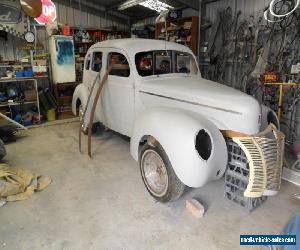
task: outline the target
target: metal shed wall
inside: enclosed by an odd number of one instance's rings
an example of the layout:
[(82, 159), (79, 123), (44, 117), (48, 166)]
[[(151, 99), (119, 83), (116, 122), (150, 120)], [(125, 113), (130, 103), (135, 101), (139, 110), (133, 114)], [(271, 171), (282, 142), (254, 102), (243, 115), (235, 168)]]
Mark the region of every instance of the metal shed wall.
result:
[(60, 3), (55, 2), (55, 3), (57, 10), (57, 19), (59, 23), (66, 23), (70, 26), (78, 26), (82, 25), (83, 27), (94, 28), (106, 28), (110, 27), (115, 26), (120, 30), (124, 30), (125, 31), (129, 29), (128, 25), (124, 22), (117, 22), (109, 19), (104, 16), (97, 16), (93, 14), (88, 13), (84, 11), (81, 11), (70, 6), (67, 6)]
[(234, 11), (235, 11), (235, 5), (236, 7), (236, 11), (241, 11), (241, 19), (250, 18), (248, 17), (252, 15), (256, 18), (262, 17), (264, 8), (268, 6), (270, 4), (271, 0), (222, 0), (216, 2), (210, 3), (206, 5), (206, 16), (211, 22), (215, 21), (219, 10), (223, 10), (229, 7)]
[[(118, 30), (127, 31), (129, 30), (129, 26), (127, 25), (125, 21), (122, 23), (114, 21), (102, 16), (98, 16), (76, 9), (72, 7), (61, 4), (54, 1), (56, 6), (57, 12), (57, 19), (58, 23), (66, 23), (70, 26), (79, 26), (81, 25), (86, 28), (109, 28), (113, 26), (117, 27)], [(6, 43), (2, 38), (0, 41), (0, 54), (3, 58), (3, 60), (17, 60), (16, 50), (16, 46), (20, 43), (24, 42), (24, 40), (20, 38), (15, 37), (8, 33), (8, 39)], [(48, 51), (49, 44), (48, 41), (48, 36), (46, 32), (45, 27), (41, 26), (42, 27), (37, 27), (37, 42), (43, 45), (45, 51)]]

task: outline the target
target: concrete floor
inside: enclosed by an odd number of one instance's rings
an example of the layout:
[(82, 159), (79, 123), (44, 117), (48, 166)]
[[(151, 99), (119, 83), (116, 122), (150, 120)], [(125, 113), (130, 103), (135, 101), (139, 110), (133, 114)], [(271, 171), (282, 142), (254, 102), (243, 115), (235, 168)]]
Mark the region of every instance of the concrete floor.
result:
[[(89, 159), (86, 153), (86, 144), (84, 140), (85, 154), (78, 153), (78, 122), (34, 129), (29, 131), (29, 135), (7, 146), (8, 155), (6, 159), (10, 166), (27, 168), (43, 174), (52, 176), (53, 182), (47, 189), (32, 196), (29, 200), (7, 204), (0, 209), (0, 249), (135, 249), (242, 249), (239, 245), (239, 234), (273, 234), (280, 233), (285, 224), (295, 213), (300, 211), (299, 204), (293, 203), (289, 196), (295, 192), (300, 192), (300, 188), (283, 181), (282, 190), (278, 196), (269, 198), (265, 204), (250, 214), (241, 207), (223, 198), (223, 180), (211, 183), (203, 188), (188, 191), (181, 199), (173, 203), (165, 204), (156, 203), (146, 191), (142, 182), (137, 164), (131, 157), (129, 151), (129, 142), (124, 140), (117, 135), (111, 132), (98, 133), (93, 139), (93, 159)], [(204, 203), (207, 209), (204, 217), (199, 220), (193, 218), (185, 209), (185, 200), (192, 197), (197, 197)]]

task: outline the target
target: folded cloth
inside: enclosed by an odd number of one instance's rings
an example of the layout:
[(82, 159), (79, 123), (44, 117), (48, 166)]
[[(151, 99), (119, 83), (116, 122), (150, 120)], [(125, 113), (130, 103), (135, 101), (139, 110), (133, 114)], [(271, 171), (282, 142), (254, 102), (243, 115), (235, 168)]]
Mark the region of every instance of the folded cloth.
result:
[(0, 200), (11, 201), (16, 201), (25, 200), (29, 198), (35, 191), (40, 191), (46, 188), (51, 182), (51, 177), (46, 176), (42, 176), (25, 169), (13, 168), (6, 164), (0, 164)]

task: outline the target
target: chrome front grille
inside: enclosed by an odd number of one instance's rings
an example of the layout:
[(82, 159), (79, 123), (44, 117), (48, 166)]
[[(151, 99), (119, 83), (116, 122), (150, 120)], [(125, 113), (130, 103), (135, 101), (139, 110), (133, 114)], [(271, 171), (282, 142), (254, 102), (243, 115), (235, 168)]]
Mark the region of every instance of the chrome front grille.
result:
[(246, 197), (244, 194), (247, 187), (249, 183), (249, 175), (250, 171), (249, 162), (244, 152), (239, 145), (235, 143), (232, 139), (227, 138), (226, 142), (228, 150), (228, 166), (225, 175), (225, 197), (230, 200), (246, 208), (251, 211), (260, 206), (267, 200), (267, 196), (263, 196), (256, 198)]
[(249, 165), (249, 180), (248, 185), (244, 193), (244, 196), (253, 198), (257, 198), (266, 195), (275, 195), (280, 189), (283, 160), (284, 146), (284, 135), (271, 124), (266, 130), (254, 136), (240, 137), (233, 137), (232, 140), (239, 145), (246, 155)]
[(266, 187), (263, 195), (272, 195), (277, 193), (280, 188), (284, 153), (284, 135), (280, 132), (274, 129), (273, 134), (275, 138), (271, 139), (262, 137), (257, 137), (255, 138), (262, 150), (264, 159), (266, 164)]

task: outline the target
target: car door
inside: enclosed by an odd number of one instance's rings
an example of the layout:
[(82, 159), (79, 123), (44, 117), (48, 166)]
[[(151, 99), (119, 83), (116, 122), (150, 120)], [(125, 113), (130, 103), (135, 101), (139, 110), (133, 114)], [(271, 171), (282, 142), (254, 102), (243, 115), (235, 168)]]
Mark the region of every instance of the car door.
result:
[(83, 81), (85, 82), (88, 87), (89, 91), (90, 90), (96, 78), (99, 74), (100, 73), (102, 74), (101, 70), (102, 68), (102, 59), (103, 53), (101, 49), (95, 49), (91, 51), (90, 51), (85, 60), (85, 68), (83, 77)]
[(90, 74), (91, 74), (90, 66), (91, 64), (91, 57), (92, 53), (90, 52), (86, 55), (84, 63), (83, 81), (84, 85), (90, 90), (91, 86), (92, 82), (91, 84), (91, 79), (92, 79)]
[(112, 69), (109, 75), (106, 83), (104, 89), (103, 101), (102, 105), (103, 105), (105, 119), (108, 127), (122, 134), (129, 136), (131, 135), (134, 119), (134, 82), (133, 73), (130, 66), (131, 66), (127, 56), (123, 51), (115, 49), (114, 50), (108, 49), (106, 56), (106, 70), (111, 63), (114, 59), (114, 64)]

